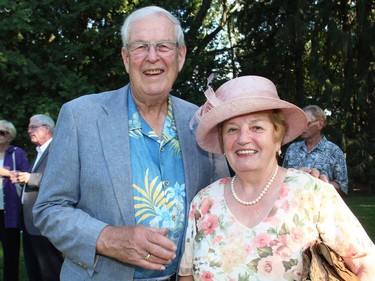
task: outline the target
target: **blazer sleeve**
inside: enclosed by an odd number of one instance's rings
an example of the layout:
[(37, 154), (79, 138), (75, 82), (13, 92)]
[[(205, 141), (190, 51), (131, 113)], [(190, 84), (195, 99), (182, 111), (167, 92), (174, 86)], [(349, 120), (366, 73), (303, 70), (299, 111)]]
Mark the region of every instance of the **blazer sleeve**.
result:
[[(46, 237), (68, 258), (77, 262), (80, 266), (93, 272), (96, 258), (96, 242), (102, 230), (108, 224), (96, 218), (94, 212), (101, 213), (105, 206), (106, 201), (87, 201), (91, 198), (97, 199), (96, 195), (101, 196), (101, 194), (95, 192), (97, 186), (103, 184), (97, 171), (93, 169), (87, 177), (81, 178), (82, 171), (81, 162), (81, 153), (97, 143), (98, 136), (93, 135), (87, 138), (91, 142), (81, 143), (80, 135), (87, 134), (86, 130), (80, 131), (76, 128), (85, 128), (93, 133), (97, 132), (93, 123), (86, 119), (80, 119), (80, 111), (86, 110), (82, 104), (82, 108), (75, 108), (68, 103), (62, 106), (58, 119), (54, 136), (50, 146), (48, 161), (41, 183), (38, 197), (33, 210), (35, 224)], [(81, 189), (82, 184), (93, 187), (91, 191), (87, 189)], [(107, 187), (110, 181), (107, 176), (103, 176), (103, 180), (107, 180)], [(92, 182), (88, 182), (88, 178), (92, 178)], [(93, 205), (97, 205), (94, 210)]]
[(29, 180), (27, 184), (30, 188), (39, 188), (40, 184), (43, 174), (41, 173), (31, 173), (30, 176)]

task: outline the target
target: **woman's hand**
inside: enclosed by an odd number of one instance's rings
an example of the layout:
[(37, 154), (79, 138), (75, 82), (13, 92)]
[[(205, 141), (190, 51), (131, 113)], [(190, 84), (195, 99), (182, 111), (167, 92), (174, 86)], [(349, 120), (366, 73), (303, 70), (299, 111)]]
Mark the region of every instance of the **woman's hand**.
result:
[(375, 279), (375, 265), (374, 267), (375, 261), (375, 247), (373, 247), (373, 249), (365, 256), (357, 258), (344, 258), (345, 262), (353, 273), (356, 274), (360, 281), (374, 281)]
[(0, 176), (3, 177), (10, 177), (10, 171), (2, 167), (0, 167)]

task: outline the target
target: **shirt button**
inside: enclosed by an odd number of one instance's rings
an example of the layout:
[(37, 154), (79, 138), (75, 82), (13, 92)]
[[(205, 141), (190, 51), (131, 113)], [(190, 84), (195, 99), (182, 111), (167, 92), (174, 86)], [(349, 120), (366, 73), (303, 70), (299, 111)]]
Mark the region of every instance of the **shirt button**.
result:
[(164, 147), (163, 146), (160, 150), (162, 153), (164, 151)]
[(164, 181), (164, 185), (168, 186), (169, 185), (169, 181)]

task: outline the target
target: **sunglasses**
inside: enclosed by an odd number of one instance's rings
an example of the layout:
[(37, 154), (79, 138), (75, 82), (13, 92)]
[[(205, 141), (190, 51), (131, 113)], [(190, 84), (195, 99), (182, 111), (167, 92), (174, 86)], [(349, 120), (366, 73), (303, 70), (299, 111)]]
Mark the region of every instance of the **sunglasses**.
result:
[(2, 130), (0, 130), (0, 136), (5, 136), (9, 134), (9, 132)]

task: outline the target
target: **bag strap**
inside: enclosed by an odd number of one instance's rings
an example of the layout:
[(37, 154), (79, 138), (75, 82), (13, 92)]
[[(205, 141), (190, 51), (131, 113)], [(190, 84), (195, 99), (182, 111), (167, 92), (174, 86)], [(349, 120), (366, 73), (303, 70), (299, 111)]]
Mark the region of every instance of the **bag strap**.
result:
[(13, 164), (13, 170), (16, 170), (16, 165), (15, 152), (16, 148), (14, 148), (14, 150), (12, 154)]
[[(15, 184), (17, 193), (20, 198), (22, 193), (23, 188), (20, 184), (16, 183)], [(16, 148), (15, 146), (13, 153), (12, 152), (13, 164), (13, 170), (16, 170), (16, 163), (15, 152)]]

